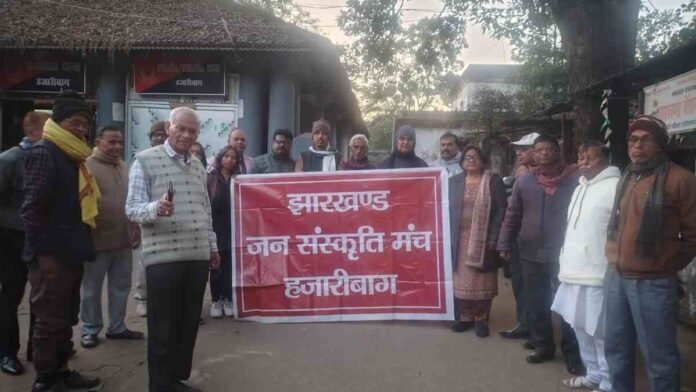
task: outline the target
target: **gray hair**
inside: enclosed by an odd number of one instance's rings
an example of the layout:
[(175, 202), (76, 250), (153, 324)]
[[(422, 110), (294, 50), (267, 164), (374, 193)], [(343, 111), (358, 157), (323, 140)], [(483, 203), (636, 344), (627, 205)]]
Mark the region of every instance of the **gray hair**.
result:
[(365, 135), (363, 134), (356, 134), (352, 136), (349, 142), (349, 146), (352, 146), (354, 141), (359, 140), (365, 141), (364, 142), (367, 148), (369, 148), (369, 141)]
[(200, 118), (196, 110), (193, 109), (189, 107), (183, 106), (179, 106), (170, 111), (169, 120), (170, 124), (174, 123), (178, 115), (184, 113), (192, 115), (196, 120), (196, 122), (200, 124)]

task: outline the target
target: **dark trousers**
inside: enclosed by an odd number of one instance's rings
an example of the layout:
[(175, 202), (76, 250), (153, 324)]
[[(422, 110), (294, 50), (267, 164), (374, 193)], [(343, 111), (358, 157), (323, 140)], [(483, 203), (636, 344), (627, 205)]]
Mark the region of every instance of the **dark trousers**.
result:
[(615, 269), (610, 267), (605, 280), (606, 321), (605, 350), (613, 392), (635, 392), (635, 350), (637, 341), (646, 365), (651, 392), (673, 392), (680, 391), (680, 376), (681, 360), (677, 342), (678, 297), (676, 278), (650, 279), (623, 279)]
[(147, 307), (149, 392), (170, 392), (169, 384), (177, 380), (185, 380), (189, 378), (192, 364), (192, 358), (201, 314), (203, 298), (208, 274), (209, 265), (208, 260), (165, 263), (148, 266), (146, 270), (146, 282), (148, 290)]
[[(541, 263), (520, 259), (520, 263), (526, 295), (525, 302), (528, 318), (528, 325), (532, 341), (537, 351), (550, 352), (555, 352), (555, 343), (553, 333), (552, 315), (550, 310), (558, 284), (557, 278), (559, 266), (557, 262), (547, 263)], [(578, 344), (572, 327), (561, 319), (561, 330), (562, 334), (561, 349), (566, 359), (580, 360)]]
[(522, 330), (528, 330), (527, 315), (525, 307), (525, 292), (520, 259), (519, 258), (519, 253), (516, 244), (513, 249), (511, 257), (508, 263), (511, 277), (513, 292), (516, 304), (516, 314), (517, 322)]
[(19, 339), (19, 329), (17, 313), (18, 307), (22, 300), (27, 280), (28, 270), (26, 263), (22, 259), (22, 254), (24, 243), (24, 232), (4, 228), (0, 228), (0, 357), (7, 356), (16, 356), (20, 346)]
[(33, 342), (33, 362), (39, 379), (49, 379), (54, 376), (56, 372), (65, 368), (72, 349), (72, 326), (77, 325), (80, 300), (80, 289), (83, 272), (82, 264), (71, 265), (49, 258), (33, 262), (30, 266), (29, 279), (31, 286), (31, 308), (36, 320), (32, 338)]
[(220, 254), (221, 261), (220, 266), (217, 270), (210, 270), (210, 290), (212, 301), (216, 301), (225, 299), (230, 300), (232, 299), (232, 280), (231, 276), (232, 262), (232, 256), (231, 249), (227, 251), (221, 251)]

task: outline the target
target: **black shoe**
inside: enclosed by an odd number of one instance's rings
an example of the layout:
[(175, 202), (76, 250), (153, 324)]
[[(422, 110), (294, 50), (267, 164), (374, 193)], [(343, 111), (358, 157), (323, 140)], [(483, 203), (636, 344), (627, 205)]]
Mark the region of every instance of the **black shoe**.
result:
[(582, 361), (578, 358), (574, 358), (565, 360), (566, 364), (566, 368), (569, 373), (575, 376), (585, 376), (586, 372), (586, 368)]
[(473, 327), (474, 323), (471, 321), (457, 321), (452, 325), (451, 330), (454, 332), (459, 333), (467, 331)]
[(510, 339), (528, 339), (530, 335), (529, 336), (529, 331), (525, 328), (521, 327), (518, 323), (513, 329), (504, 331), (498, 331), (499, 335), (503, 338)]
[(488, 337), (490, 332), (487, 324), (482, 322), (476, 322), (475, 325), (475, 331), (476, 335), (480, 338), (483, 338)]
[(37, 379), (32, 386), (32, 392), (66, 392), (68, 391), (64, 384), (62, 380), (57, 381), (52, 383), (42, 382)]
[(202, 390), (194, 387), (182, 381), (175, 381), (172, 386), (172, 390), (176, 392), (203, 392)]
[(552, 360), (555, 358), (555, 353), (552, 351), (535, 351), (534, 353), (530, 354), (526, 357), (526, 361), (531, 364), (538, 364)]
[(523, 347), (528, 350), (534, 351), (535, 349), (534, 343), (530, 341), (528, 341), (523, 344)]
[(20, 375), (24, 373), (24, 369), (20, 361), (16, 356), (7, 356), (0, 359), (0, 371), (9, 375), (16, 376)]
[(82, 335), (80, 343), (83, 348), (87, 348), (87, 349), (96, 347), (99, 343), (99, 339), (97, 335), (93, 334), (84, 334), (86, 335)]
[(122, 332), (115, 334), (106, 333), (106, 339), (119, 340), (140, 340), (144, 338), (144, 334), (142, 332), (134, 331), (127, 329)]
[(81, 389), (90, 390), (97, 389), (101, 384), (100, 378), (90, 378), (86, 377), (75, 371), (70, 371), (66, 370), (58, 374), (58, 378), (62, 380), (68, 389)]

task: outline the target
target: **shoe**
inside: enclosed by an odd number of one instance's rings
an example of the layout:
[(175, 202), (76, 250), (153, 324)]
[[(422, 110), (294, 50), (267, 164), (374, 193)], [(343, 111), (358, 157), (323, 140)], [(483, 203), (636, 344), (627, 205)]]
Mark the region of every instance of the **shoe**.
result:
[(117, 340), (140, 340), (144, 338), (144, 334), (142, 332), (134, 331), (127, 329), (122, 332), (115, 334), (106, 333), (106, 339)]
[(93, 390), (98, 388), (101, 386), (101, 382), (99, 378), (92, 378), (86, 377), (75, 371), (67, 371), (60, 372), (58, 376), (63, 382), (67, 389)]
[(87, 349), (96, 347), (99, 343), (99, 339), (97, 335), (93, 334), (84, 334), (86, 335), (82, 335), (80, 343), (83, 348), (87, 348)]
[(171, 389), (176, 392), (203, 392), (202, 390), (194, 387), (182, 381), (176, 381), (172, 384)]
[(229, 299), (226, 299), (222, 301), (222, 306), (224, 315), (228, 317), (230, 317), (234, 316), (234, 311), (232, 303)]
[(510, 330), (500, 331), (498, 333), (502, 338), (511, 339), (528, 339), (530, 336), (529, 331), (525, 328), (518, 324)]
[(523, 344), (523, 348), (527, 349), (528, 350), (534, 351), (535, 349), (534, 343), (530, 341), (528, 341)]
[(474, 323), (471, 321), (457, 321), (452, 325), (451, 330), (454, 332), (459, 333), (467, 331), (473, 327)]
[(222, 301), (216, 301), (211, 304), (210, 313), (210, 317), (213, 318), (220, 318), (223, 316), (223, 312)]
[(205, 324), (205, 318), (204, 320), (201, 316), (201, 318), (199, 318), (199, 326), (203, 326), (201, 325)]
[(19, 360), (16, 356), (6, 356), (0, 359), (0, 370), (4, 373), (9, 375), (16, 376), (20, 375), (24, 373), (24, 368)]
[(68, 391), (63, 381), (61, 380), (57, 381), (53, 383), (48, 383), (37, 380), (32, 384), (32, 392), (66, 392)]
[(595, 390), (599, 388), (599, 385), (594, 383), (582, 375), (578, 377), (571, 377), (573, 378), (563, 380), (562, 383), (566, 388), (572, 389)]
[(584, 376), (586, 373), (586, 369), (582, 361), (578, 358), (564, 360), (566, 363), (566, 368), (569, 373), (576, 376)]
[(534, 353), (530, 354), (526, 357), (526, 361), (531, 364), (538, 364), (552, 360), (555, 358), (555, 353), (552, 351), (535, 351)]
[(147, 317), (147, 307), (146, 303), (143, 303), (141, 302), (136, 305), (136, 314), (140, 317)]
[(482, 322), (476, 322), (475, 325), (475, 331), (476, 335), (480, 338), (484, 338), (489, 336), (489, 328), (487, 324)]

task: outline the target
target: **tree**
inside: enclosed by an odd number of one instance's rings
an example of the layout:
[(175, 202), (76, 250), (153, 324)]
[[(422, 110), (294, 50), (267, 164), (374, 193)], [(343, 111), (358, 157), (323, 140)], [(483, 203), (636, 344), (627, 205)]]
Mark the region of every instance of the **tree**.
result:
[[(431, 18), (421, 26), (443, 34), (433, 35), (438, 38), (463, 38), (466, 22), (479, 24), (494, 36), (509, 38), (515, 48), (515, 56), (528, 58), (530, 62), (545, 66), (563, 67), (566, 72), (565, 86), (568, 93), (574, 94), (610, 75), (626, 70), (634, 64), (640, 0), (491, 0), (444, 0), (444, 6), (438, 16)], [(341, 17), (352, 22), (343, 25), (348, 33), (357, 36), (358, 53), (368, 58), (375, 55), (381, 60), (393, 58), (395, 51), (389, 50), (390, 45), (401, 32), (399, 22), (402, 9), (405, 1), (371, 0), (349, 0)], [(575, 128), (578, 139), (582, 140), (598, 132), (601, 117), (599, 110), (599, 97), (580, 94), (575, 97)], [(439, 28), (441, 20), (454, 21), (462, 28), (458, 31)], [(452, 48), (434, 45), (435, 50)], [(560, 49), (563, 53), (562, 57), (557, 56)]]
[[(311, 17), (311, 15), (292, 0), (241, 0), (241, 3), (258, 7), (273, 14), (275, 16), (287, 22), (303, 27), (318, 31), (317, 24), (318, 20)], [(225, 0), (228, 1), (238, 1), (236, 0)]]
[(508, 94), (501, 91), (487, 87), (482, 87), (474, 93), (473, 100), (471, 107), (472, 111), (476, 114), (475, 119), (490, 133), (497, 129), (501, 121), (513, 117), (516, 111), (514, 105), (514, 98), (512, 94)]
[(669, 49), (672, 38), (679, 31), (686, 26), (681, 13), (681, 9), (671, 9), (662, 11), (655, 9), (652, 10), (644, 6), (641, 9), (641, 14), (638, 23), (638, 31), (636, 51), (636, 61), (643, 62), (663, 54)]

